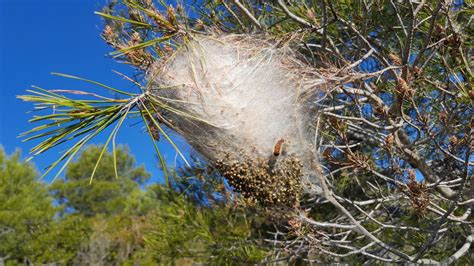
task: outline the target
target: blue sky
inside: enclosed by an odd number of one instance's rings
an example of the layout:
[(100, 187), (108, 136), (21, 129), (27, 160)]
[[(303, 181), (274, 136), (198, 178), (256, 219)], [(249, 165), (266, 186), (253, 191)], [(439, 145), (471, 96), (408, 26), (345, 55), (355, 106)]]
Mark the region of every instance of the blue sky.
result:
[[(25, 103), (15, 97), (23, 93), (33, 84), (46, 89), (82, 89), (107, 95), (108, 92), (81, 82), (51, 75), (50, 72), (59, 72), (78, 76), (98, 81), (128, 91), (137, 92), (130, 82), (124, 80), (111, 70), (132, 74), (132, 69), (106, 56), (112, 50), (100, 39), (101, 19), (93, 13), (99, 9), (107, 2), (103, 0), (86, 1), (82, 0), (48, 0), (44, 1), (32, 0), (0, 0), (0, 143), (10, 155), (17, 147), (23, 151), (23, 157), (27, 156), (28, 150), (39, 142), (24, 143), (17, 138), (18, 134), (29, 129), (33, 126), (26, 121), (32, 116), (26, 112), (32, 109), (31, 103)], [(162, 180), (162, 175), (157, 166), (157, 161), (153, 147), (142, 125), (131, 126), (132, 122), (124, 123), (117, 137), (117, 142), (127, 144), (139, 163), (145, 165), (148, 171), (153, 172), (153, 181)], [(36, 157), (32, 160), (40, 170), (56, 160), (71, 142)], [(168, 163), (174, 163), (176, 153), (167, 144), (161, 143)], [(106, 142), (103, 135), (95, 139), (94, 143)], [(55, 170), (45, 179), (47, 180), (55, 174)]]

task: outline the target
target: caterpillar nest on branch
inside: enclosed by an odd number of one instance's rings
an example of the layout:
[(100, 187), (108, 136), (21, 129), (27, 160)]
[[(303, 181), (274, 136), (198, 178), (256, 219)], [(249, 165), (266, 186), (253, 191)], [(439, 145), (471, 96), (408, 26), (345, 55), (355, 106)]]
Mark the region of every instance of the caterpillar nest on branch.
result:
[[(267, 204), (294, 202), (303, 189), (312, 189), (317, 185), (315, 167), (317, 163), (316, 147), (313, 146), (315, 112), (313, 107), (316, 93), (326, 81), (309, 71), (307, 65), (298, 59), (295, 52), (286, 46), (279, 46), (263, 38), (240, 35), (225, 35), (223, 36), (193, 36), (192, 40), (187, 40), (167, 62), (156, 63), (149, 75), (152, 85), (149, 92), (177, 111), (164, 114), (165, 118), (171, 122), (173, 128), (187, 140), (194, 149), (207, 158), (230, 183), (245, 196), (259, 202)], [(272, 184), (278, 184), (287, 188), (277, 188)]]

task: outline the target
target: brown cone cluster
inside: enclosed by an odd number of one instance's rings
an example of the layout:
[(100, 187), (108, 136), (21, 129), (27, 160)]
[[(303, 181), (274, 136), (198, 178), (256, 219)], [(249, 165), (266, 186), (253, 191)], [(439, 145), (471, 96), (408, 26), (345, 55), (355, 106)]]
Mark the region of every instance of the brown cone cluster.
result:
[(409, 181), (407, 185), (408, 190), (407, 191), (408, 195), (410, 199), (410, 202), (414, 210), (416, 210), (420, 214), (425, 214), (429, 205), (430, 201), (428, 190), (425, 183), (417, 183), (416, 178), (414, 171), (409, 171)]

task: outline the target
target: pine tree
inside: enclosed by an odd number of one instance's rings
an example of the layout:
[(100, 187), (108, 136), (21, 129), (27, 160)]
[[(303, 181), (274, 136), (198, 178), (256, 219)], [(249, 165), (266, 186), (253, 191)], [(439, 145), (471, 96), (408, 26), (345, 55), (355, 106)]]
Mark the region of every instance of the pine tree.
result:
[[(125, 0), (113, 3), (97, 13), (106, 19), (102, 38), (116, 50), (113, 54), (116, 59), (136, 67), (143, 79), (135, 81), (142, 93), (134, 94), (97, 84), (129, 98), (119, 101), (90, 94), (92, 101), (75, 100), (53, 91), (38, 90), (32, 95), (20, 96), (25, 100), (40, 103), (40, 107), (54, 107), (60, 114), (40, 116), (34, 120), (52, 120), (50, 124), (31, 130), (30, 135), (47, 128), (52, 131), (38, 134), (46, 139), (32, 150), (39, 154), (67, 139), (83, 136), (53, 167), (62, 159), (70, 160), (86, 142), (109, 126), (115, 125), (100, 155), (105, 151), (126, 117), (140, 115), (162, 164), (166, 168), (156, 142), (161, 139), (169, 141), (186, 163), (186, 158), (168, 136), (169, 128), (184, 136), (209, 162), (210, 167), (229, 182), (248, 201), (246, 206), (256, 206), (273, 224), (273, 231), (267, 230), (261, 235), (274, 249), (268, 260), (327, 262), (453, 263), (471, 263), (468, 253), (473, 240), (471, 216), (472, 194), (473, 101), (472, 78), (472, 3), (464, 1), (207, 1), (192, 11), (180, 5), (173, 7), (150, 1)], [(266, 71), (270, 74), (280, 73), (282, 65), (288, 75), (301, 82), (302, 95), (310, 100), (300, 106), (307, 116), (305, 127), (312, 128), (311, 145), (299, 145), (313, 155), (313, 160), (294, 161), (290, 168), (242, 155), (238, 152), (261, 152), (262, 143), (246, 146), (241, 137), (219, 128), (209, 120), (222, 115), (212, 109), (188, 107), (193, 96), (215, 96), (194, 85), (206, 75), (205, 65), (191, 62), (215, 62), (202, 59), (203, 52), (195, 47), (211, 48), (211, 56), (228, 50), (218, 48), (230, 38), (243, 59), (259, 47), (272, 47), (277, 71)], [(292, 187), (288, 181), (308, 169), (316, 185), (289, 202), (283, 189), (300, 192), (299, 186), (306, 186), (306, 179)], [(177, 77), (167, 78), (183, 64), (190, 69), (190, 81), (167, 92)], [(279, 156), (282, 142), (276, 138), (273, 156)], [(271, 180), (282, 183), (267, 191), (264, 184)], [(57, 124), (70, 126), (57, 130)], [(309, 84), (317, 84), (313, 90), (308, 89)], [(256, 68), (265, 65), (259, 63), (250, 66)], [(200, 89), (195, 95), (190, 88)], [(253, 104), (258, 109), (266, 104)], [(245, 128), (244, 135), (252, 128)], [(175, 93), (179, 89), (186, 93)]]
[(34, 260), (37, 256), (41, 255), (41, 249), (31, 244), (38, 234), (47, 228), (52, 222), (56, 210), (53, 205), (52, 198), (48, 194), (46, 184), (35, 181), (38, 176), (37, 172), (31, 164), (21, 160), (19, 150), (9, 157), (0, 145), (0, 260), (6, 260), (19, 263), (28, 262)]

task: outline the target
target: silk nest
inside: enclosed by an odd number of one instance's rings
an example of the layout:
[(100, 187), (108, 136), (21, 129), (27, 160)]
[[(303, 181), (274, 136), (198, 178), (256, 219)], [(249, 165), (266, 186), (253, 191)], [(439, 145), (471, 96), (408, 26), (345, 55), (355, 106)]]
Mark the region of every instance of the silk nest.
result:
[[(316, 189), (318, 182), (318, 158), (315, 140), (317, 109), (315, 104), (321, 91), (327, 86), (328, 82), (317, 70), (312, 68), (286, 43), (278, 43), (262, 37), (239, 35), (211, 35), (209, 36), (194, 36), (186, 41), (171, 57), (154, 65), (148, 76), (151, 85), (149, 92), (171, 108), (162, 115), (174, 129), (188, 141), (190, 145), (212, 164), (218, 162), (227, 166), (237, 167), (242, 164), (253, 164), (270, 174), (262, 183), (265, 184), (282, 176), (288, 177), (294, 171), (302, 191)], [(295, 171), (285, 166), (290, 159), (298, 164), (300, 169)], [(254, 174), (259, 187), (264, 177)], [(238, 182), (250, 182), (247, 176)]]

